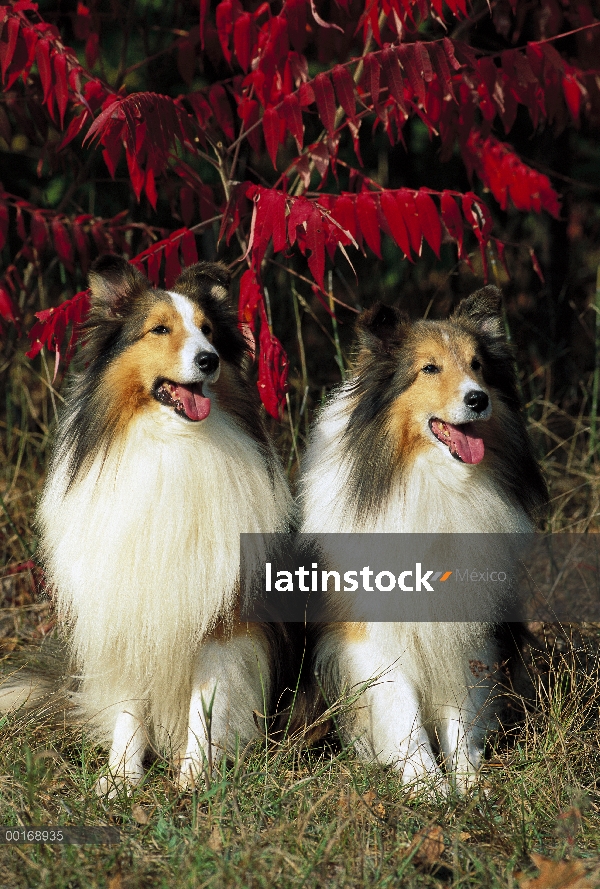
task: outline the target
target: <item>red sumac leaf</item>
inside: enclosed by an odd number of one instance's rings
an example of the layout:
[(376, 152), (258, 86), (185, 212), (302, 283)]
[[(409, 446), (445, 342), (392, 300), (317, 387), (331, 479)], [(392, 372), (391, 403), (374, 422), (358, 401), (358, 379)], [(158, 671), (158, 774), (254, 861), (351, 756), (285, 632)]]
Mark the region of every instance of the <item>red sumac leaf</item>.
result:
[(179, 259), (179, 239), (173, 239), (166, 243), (164, 250), (165, 256), (165, 286), (167, 290), (171, 289), (181, 270), (181, 265)]
[(210, 0), (200, 0), (199, 7), (200, 16), (199, 21), (199, 29), (201, 49), (203, 52), (205, 48), (205, 24), (210, 4)]
[(60, 260), (70, 272), (74, 272), (73, 257), (73, 249), (72, 244), (65, 226), (58, 219), (54, 219), (51, 225), (54, 247)]
[(281, 107), (281, 114), (289, 130), (296, 141), (298, 147), (298, 151), (302, 150), (304, 133), (303, 126), (301, 106), (297, 96), (292, 93), (284, 97)]
[(422, 70), (420, 67), (420, 60), (416, 56), (415, 44), (403, 44), (399, 49), (400, 56), (403, 67), (407, 74), (411, 86), (420, 104), (425, 106), (426, 96), (426, 92), (424, 79)]
[(218, 123), (228, 140), (233, 141), (235, 134), (233, 116), (226, 92), (223, 86), (219, 82), (210, 88), (209, 95), (209, 101)]
[(306, 234), (306, 245), (310, 252), (308, 259), (308, 265), (312, 275), (321, 290), (323, 291), (325, 262), (325, 256), (326, 224), (319, 211), (313, 207), (313, 211), (307, 221)]
[[(79, 133), (90, 118), (90, 114), (85, 108), (82, 113), (72, 118), (65, 134), (59, 145), (59, 150), (64, 149)], [(120, 151), (120, 144), (119, 146), (119, 153)]]
[(14, 56), (20, 29), (20, 22), (18, 18), (11, 16), (6, 24), (6, 30), (3, 28), (1, 32), (2, 39), (6, 33), (7, 37), (6, 42), (2, 41), (0, 45), (1, 69), (3, 81), (6, 78), (6, 74)]
[(137, 152), (130, 150), (128, 146), (126, 149), (126, 156), (130, 179), (137, 199), (139, 202), (145, 180), (145, 174), (139, 164)]
[(309, 83), (302, 83), (298, 89), (297, 94), (298, 94), (298, 98), (302, 107), (307, 107), (312, 104), (315, 100), (315, 95), (313, 89)]
[(286, 195), (277, 189), (269, 189), (252, 186), (247, 190), (247, 196), (254, 199), (254, 207), (249, 248), (253, 251), (255, 267), (259, 268), (271, 237), (273, 238), (273, 247), (275, 252), (279, 252), (286, 247)]
[(158, 197), (155, 180), (154, 170), (150, 166), (146, 168), (145, 179), (145, 185), (144, 185), (147, 197), (153, 209), (156, 210), (156, 206)]
[(454, 49), (453, 42), (449, 38), (445, 37), (442, 40), (442, 45), (444, 49), (446, 56), (451, 67), (455, 70), (459, 70), (461, 66), (456, 57), (454, 53)]
[(242, 276), (240, 283), (240, 291), (238, 311), (239, 324), (247, 324), (254, 333), (255, 327), (256, 312), (262, 297), (262, 293), (253, 269), (248, 269)]
[(122, 153), (123, 143), (118, 133), (111, 133), (109, 137), (106, 138), (105, 147), (103, 151), (103, 158), (112, 178), (114, 178), (117, 167)]
[(38, 41), (36, 48), (36, 60), (41, 83), (43, 91), (43, 101), (46, 105), (52, 86), (52, 72), (50, 56), (50, 42), (46, 39), (42, 39)]
[(364, 191), (357, 194), (356, 199), (356, 214), (362, 235), (370, 248), (380, 259), (382, 257), (380, 243), (380, 228), (378, 216), (377, 201), (377, 196), (372, 192)]
[[(290, 245), (294, 245), (297, 239), (299, 242), (306, 228), (307, 222), (313, 211), (313, 207), (310, 201), (303, 196), (294, 199), (291, 205), (289, 214), (287, 218), (288, 236)], [(298, 230), (300, 228), (300, 237)]]
[(307, 36), (307, 5), (306, 0), (286, 0), (285, 7), (285, 15), (287, 19), (289, 39), (296, 52), (301, 53), (306, 44)]
[(569, 73), (562, 80), (563, 91), (566, 103), (572, 118), (576, 124), (579, 118), (582, 94), (579, 84), (573, 75)]
[(48, 234), (45, 222), (42, 216), (34, 212), (31, 219), (31, 226), (30, 231), (33, 245), (37, 252), (41, 254), (45, 249), (48, 239)]
[(0, 286), (0, 319), (14, 323), (18, 323), (19, 316), (19, 312), (18, 308), (12, 299), (8, 291), (4, 287)]
[(423, 42), (418, 41), (413, 44), (417, 62), (420, 71), (425, 82), (431, 82), (434, 76), (431, 61), (427, 47)]
[(55, 52), (52, 58), (55, 77), (55, 91), (60, 120), (60, 126), (63, 127), (65, 113), (69, 94), (68, 90), (67, 67), (66, 57), (60, 53)]
[(259, 128), (255, 126), (259, 120), (259, 105), (257, 101), (253, 99), (244, 98), (238, 106), (238, 113), (243, 121), (244, 131), (250, 131), (247, 137), (250, 144), (254, 151), (260, 152), (262, 143)]
[(428, 243), (435, 253), (439, 259), (442, 233), (439, 214), (434, 202), (430, 195), (421, 190), (416, 193), (415, 199), (416, 207), (423, 234)]
[(255, 47), (256, 37), (256, 30), (254, 25), (252, 16), (249, 12), (245, 12), (235, 21), (234, 30), (234, 48), (237, 59), (244, 72), (248, 72)]
[(160, 249), (156, 249), (147, 256), (147, 274), (150, 281), (157, 287), (159, 286), (160, 274), (160, 269), (164, 251)]
[(263, 303), (261, 301), (261, 327), (259, 339), (259, 371), (257, 384), (261, 399), (268, 413), (276, 419), (281, 419), (284, 399), (287, 388), (288, 363), (286, 354), (280, 342), (271, 332), (269, 328)]
[(351, 243), (350, 238), (357, 240), (360, 238), (357, 221), (356, 213), (355, 202), (351, 196), (343, 194), (335, 200), (332, 208), (331, 215), (341, 227), (351, 237), (343, 238), (343, 233), (337, 229), (337, 237), (345, 243)]
[(379, 113), (380, 78), (381, 74), (381, 67), (375, 55), (371, 54), (364, 57), (364, 70), (363, 79), (364, 87), (371, 96), (371, 102), (374, 109)]
[(441, 204), (442, 218), (450, 237), (457, 241), (459, 258), (463, 256), (463, 247), (464, 225), (460, 210), (453, 196), (448, 191), (443, 191), (441, 199)]
[(439, 85), (444, 99), (455, 99), (451, 74), (446, 55), (442, 46), (436, 43), (430, 45), (429, 51), (434, 69), (435, 69)]
[(333, 138), (335, 123), (335, 94), (329, 76), (325, 73), (320, 73), (313, 80), (313, 88), (319, 116), (330, 138)]
[(332, 160), (327, 147), (323, 142), (317, 142), (312, 147), (310, 151), (310, 156), (320, 176), (324, 179), (328, 173)]
[(192, 231), (186, 231), (181, 235), (180, 242), (181, 255), (184, 266), (189, 266), (195, 264), (198, 260), (198, 256), (195, 237)]
[(462, 195), (462, 207), (465, 218), (471, 227), (478, 240), (483, 244), (487, 242), (491, 233), (492, 225), (492, 219), (486, 206), (471, 192)]
[(347, 116), (353, 121), (356, 115), (355, 94), (355, 87), (353, 79), (348, 70), (345, 66), (338, 64), (332, 69), (332, 77), (337, 97), (340, 104)]
[(76, 219), (73, 225), (73, 241), (78, 254), (80, 267), (84, 275), (87, 274), (89, 266), (89, 254), (87, 238), (82, 225)]
[(77, 39), (83, 41), (88, 37), (91, 29), (91, 20), (89, 8), (80, 0), (77, 5), (77, 10), (73, 20), (73, 27), (74, 33)]
[(98, 60), (99, 52), (99, 44), (100, 36), (98, 32), (92, 31), (89, 35), (86, 41), (84, 50), (86, 62), (89, 71), (91, 71)]
[(404, 219), (404, 208), (403, 204), (399, 202), (396, 195), (389, 191), (383, 191), (380, 197), (380, 201), (381, 207), (393, 238), (403, 251), (408, 258), (411, 258), (409, 237), (406, 225)]
[(216, 26), (218, 36), (224, 56), (227, 62), (231, 64), (231, 59), (230, 40), (233, 29), (234, 12), (233, 14), (234, 0), (221, 0), (216, 9)]
[(400, 65), (395, 48), (388, 47), (381, 52), (383, 69), (388, 85), (391, 94), (398, 104), (403, 113), (406, 114), (406, 108), (404, 102), (404, 88)]
[(280, 116), (274, 108), (265, 109), (262, 121), (266, 146), (274, 168), (276, 169), (277, 152), (280, 142)]
[(402, 209), (402, 217), (409, 235), (410, 245), (415, 254), (420, 255), (422, 242), (422, 234), (420, 222), (415, 202), (414, 192), (407, 189), (401, 189), (396, 196), (397, 203)]

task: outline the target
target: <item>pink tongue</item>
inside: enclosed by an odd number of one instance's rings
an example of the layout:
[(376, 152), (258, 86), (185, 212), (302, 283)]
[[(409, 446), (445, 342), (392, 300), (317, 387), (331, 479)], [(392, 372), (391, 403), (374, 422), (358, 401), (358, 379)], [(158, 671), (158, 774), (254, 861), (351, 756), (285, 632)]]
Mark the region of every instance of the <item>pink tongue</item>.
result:
[(477, 437), (469, 433), (473, 425), (469, 423), (458, 426), (446, 423), (446, 426), (450, 434), (450, 448), (451, 452), (456, 452), (464, 463), (471, 464), (478, 464), (483, 458), (485, 449), (483, 439)]
[(189, 420), (196, 421), (204, 420), (210, 413), (211, 404), (210, 399), (202, 395), (202, 386), (200, 384), (190, 386), (178, 385), (172, 393), (173, 397), (182, 403), (185, 413)]

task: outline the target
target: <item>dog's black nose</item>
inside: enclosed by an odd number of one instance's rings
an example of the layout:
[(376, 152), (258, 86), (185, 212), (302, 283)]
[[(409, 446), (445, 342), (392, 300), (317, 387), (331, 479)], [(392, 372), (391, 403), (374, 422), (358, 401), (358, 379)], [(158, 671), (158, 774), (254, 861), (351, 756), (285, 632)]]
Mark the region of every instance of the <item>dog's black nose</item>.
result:
[(471, 390), (465, 396), (464, 401), (467, 406), (477, 413), (483, 412), (487, 407), (489, 403), (489, 398), (487, 394), (480, 390)]
[(200, 351), (195, 358), (195, 362), (200, 370), (207, 375), (213, 374), (219, 366), (219, 358), (216, 353), (207, 351)]

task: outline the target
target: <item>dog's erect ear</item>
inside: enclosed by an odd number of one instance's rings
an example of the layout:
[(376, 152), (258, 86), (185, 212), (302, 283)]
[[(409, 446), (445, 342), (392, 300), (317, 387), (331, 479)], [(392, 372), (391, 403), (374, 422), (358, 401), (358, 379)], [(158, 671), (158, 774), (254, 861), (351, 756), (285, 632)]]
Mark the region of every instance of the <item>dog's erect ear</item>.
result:
[(396, 308), (377, 302), (369, 309), (361, 313), (357, 320), (357, 333), (360, 347), (371, 351), (382, 348), (387, 349), (401, 344), (405, 337), (410, 322), (407, 315)]
[(123, 257), (109, 254), (101, 257), (93, 264), (89, 274), (89, 285), (91, 290), (93, 307), (107, 315), (118, 317), (126, 315), (135, 300), (151, 287), (150, 283), (141, 272), (127, 262)]
[(501, 311), (502, 295), (500, 290), (495, 285), (488, 285), (472, 294), (461, 301), (453, 313), (452, 318), (476, 327), (479, 332), (494, 339), (505, 339), (505, 330)]
[(209, 295), (219, 301), (229, 301), (230, 272), (222, 263), (198, 262), (184, 270), (175, 282), (174, 289), (192, 298), (202, 295)]

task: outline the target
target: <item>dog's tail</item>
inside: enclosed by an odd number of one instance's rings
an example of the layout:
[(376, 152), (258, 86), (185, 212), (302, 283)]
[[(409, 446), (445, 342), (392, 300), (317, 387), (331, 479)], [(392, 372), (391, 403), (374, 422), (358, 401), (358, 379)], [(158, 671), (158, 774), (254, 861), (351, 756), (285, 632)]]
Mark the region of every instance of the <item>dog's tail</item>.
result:
[(48, 716), (58, 716), (62, 722), (66, 713), (73, 709), (72, 696), (74, 689), (73, 684), (68, 678), (69, 657), (65, 645), (54, 639), (47, 639), (39, 648), (22, 650), (5, 661), (0, 669), (0, 714), (35, 711)]

